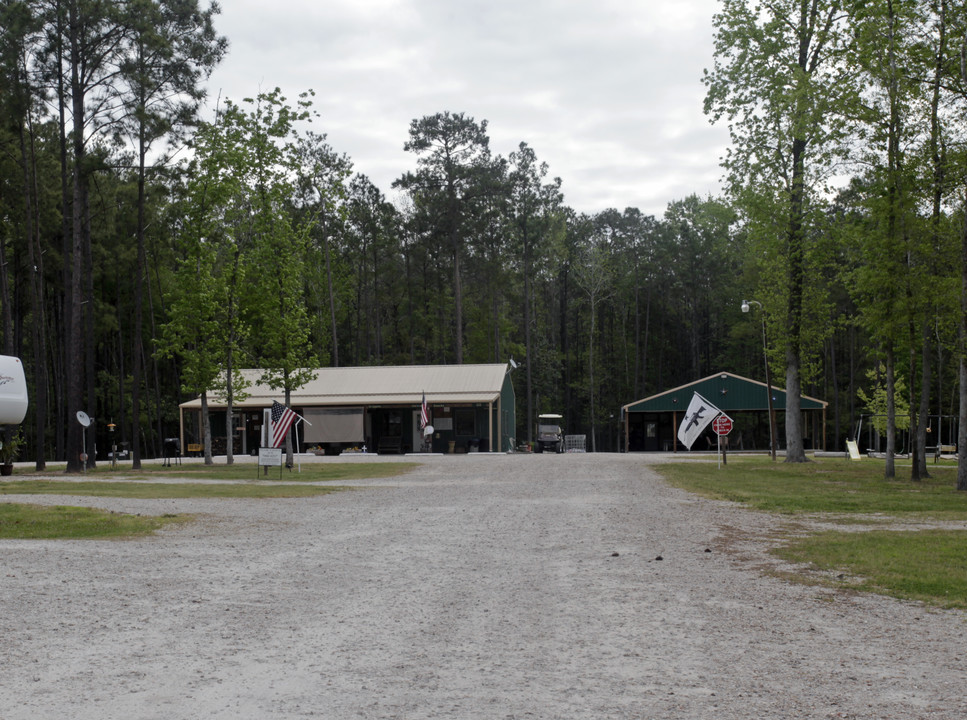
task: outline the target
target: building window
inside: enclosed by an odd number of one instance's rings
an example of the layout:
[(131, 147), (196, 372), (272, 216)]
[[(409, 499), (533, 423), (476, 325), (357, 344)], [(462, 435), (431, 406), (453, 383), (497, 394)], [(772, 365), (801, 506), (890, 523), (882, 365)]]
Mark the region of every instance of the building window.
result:
[(455, 435), (471, 437), (476, 435), (475, 416), (475, 412), (473, 408), (454, 408), (454, 415)]

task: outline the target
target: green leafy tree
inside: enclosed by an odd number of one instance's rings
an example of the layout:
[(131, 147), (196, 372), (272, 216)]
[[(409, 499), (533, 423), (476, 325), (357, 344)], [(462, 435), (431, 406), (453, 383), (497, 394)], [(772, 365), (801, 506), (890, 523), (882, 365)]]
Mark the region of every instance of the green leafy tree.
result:
[(160, 351), (163, 356), (181, 358), (182, 387), (187, 391), (202, 396), (202, 440), (206, 465), (212, 463), (211, 433), (207, 402), (209, 392), (214, 390), (227, 399), (229, 407), (226, 419), (227, 437), (231, 438), (231, 408), (238, 391), (235, 359), (248, 333), (241, 316), (242, 258), (249, 244), (251, 218), (249, 197), (244, 179), (254, 172), (254, 160), (249, 151), (246, 114), (237, 106), (228, 101), (214, 123), (203, 123), (193, 139), (194, 156), (187, 168), (180, 205), (175, 209), (176, 268), (173, 281), (168, 288), (169, 319), (164, 329)]
[(533, 404), (534, 400), (534, 371), (541, 364), (534, 335), (536, 327), (535, 294), (535, 278), (542, 273), (552, 249), (551, 241), (563, 198), (560, 188), (561, 182), (559, 177), (547, 182), (549, 169), (547, 164), (538, 161), (536, 152), (524, 142), (509, 157), (509, 211), (514, 239), (514, 248), (519, 256), (523, 298), (522, 321), (525, 358), (526, 396), (528, 442), (533, 440), (532, 434), (535, 423)]
[[(919, 315), (915, 299), (920, 293), (917, 276), (924, 255), (919, 247), (914, 197), (915, 177), (908, 167), (906, 149), (922, 131), (917, 126), (918, 116), (912, 112), (914, 105), (923, 100), (920, 91), (926, 87), (906, 73), (916, 64), (911, 40), (919, 23), (918, 2), (890, 1), (856, 8), (854, 15), (857, 41), (856, 61), (868, 88), (865, 118), (868, 131), (867, 164), (873, 168), (873, 192), (869, 201), (871, 228), (860, 238), (866, 252), (857, 274), (858, 286), (866, 301), (859, 305), (868, 330), (885, 354), (886, 388), (888, 392), (886, 407), (886, 452), (885, 477), (895, 477), (896, 430), (900, 423), (897, 414), (897, 350), (908, 340), (911, 353), (915, 345)], [(914, 444), (914, 473), (920, 468), (919, 448)], [(909, 426), (909, 416), (902, 421)]]
[[(326, 136), (309, 131), (296, 145), (299, 200), (304, 214), (312, 220), (314, 245), (321, 251), (324, 261), (326, 285), (326, 295), (332, 364), (336, 367), (340, 365), (337, 314), (337, 299), (338, 291), (334, 268), (332, 245), (343, 226), (345, 213), (346, 183), (352, 169), (352, 163), (347, 156), (336, 153), (326, 140)], [(318, 325), (321, 343), (324, 325), (320, 318)]]
[[(89, 435), (90, 446), (84, 449), (81, 426), (72, 420), (84, 404), (85, 389), (89, 408), (96, 403), (94, 364), (93, 322), (94, 306), (90, 200), (90, 187), (99, 156), (91, 152), (115, 120), (113, 109), (119, 102), (119, 65), (125, 54), (128, 26), (124, 6), (102, 0), (66, 0), (50, 7), (50, 69), (55, 78), (65, 148), (64, 167), (66, 196), (68, 178), (70, 196), (64, 198), (65, 219), (69, 208), (70, 220), (65, 238), (65, 291), (69, 310), (64, 356), (67, 367), (67, 472), (80, 472), (83, 468), (80, 456), (83, 449), (94, 460), (94, 432)], [(70, 117), (70, 130), (66, 126), (66, 115)]]
[(866, 374), (871, 386), (870, 394), (866, 392), (860, 387), (857, 391), (858, 396), (871, 416), (871, 422), (875, 430), (883, 437), (891, 428), (905, 430), (910, 428), (909, 404), (905, 400), (906, 385), (902, 377), (896, 377), (892, 381), (888, 379), (887, 370), (885, 363), (880, 363), (878, 368), (869, 370)]
[(575, 280), (586, 296), (588, 309), (588, 354), (587, 358), (589, 415), (592, 452), (597, 452), (596, 437), (597, 418), (595, 368), (595, 347), (597, 340), (597, 320), (599, 307), (612, 297), (614, 288), (613, 259), (606, 245), (595, 243), (586, 252), (581, 262), (574, 268)]
[[(140, 404), (142, 380), (142, 356), (143, 288), (146, 268), (145, 233), (146, 180), (148, 173), (148, 154), (159, 140), (166, 139), (171, 146), (177, 146), (179, 133), (195, 120), (198, 106), (205, 93), (201, 84), (224, 54), (227, 47), (226, 39), (216, 36), (212, 18), (218, 10), (216, 5), (203, 12), (196, 0), (135, 0), (128, 5), (132, 36), (127, 57), (120, 63), (120, 72), (127, 86), (126, 101), (127, 112), (117, 127), (118, 134), (133, 140), (137, 161), (137, 262), (135, 271), (132, 403), (132, 458), (134, 470), (141, 467), (140, 426)], [(162, 153), (156, 164), (160, 166), (167, 162)]]
[(490, 152), (486, 121), (477, 122), (461, 113), (443, 112), (412, 121), (404, 149), (419, 156), (416, 172), (408, 172), (394, 182), (394, 186), (412, 193), (417, 209), (428, 216), (437, 236), (449, 246), (452, 265), (452, 291), (454, 307), (454, 361), (462, 365), (464, 356), (463, 263), (471, 208), (475, 199), (495, 191), (496, 166)]
[[(247, 180), (248, 208), (251, 219), (250, 247), (241, 261), (247, 288), (245, 300), (247, 326), (258, 329), (250, 337), (252, 353), (263, 369), (261, 380), (272, 388), (283, 390), (285, 405), (291, 405), (291, 393), (312, 379), (319, 361), (313, 352), (305, 300), (307, 257), (312, 218), (296, 219), (293, 206), (296, 190), (298, 159), (294, 127), (297, 122), (311, 120), (311, 93), (305, 93), (291, 106), (278, 88), (247, 102), (250, 108), (242, 118), (242, 137), (251, 159), (251, 174)], [(293, 464), (291, 434), (286, 438), (287, 464)]]
[[(39, 89), (40, 80), (32, 66), (30, 57), (40, 39), (42, 20), (37, 7), (27, 2), (6, 2), (0, 5), (0, 27), (5, 28), (0, 37), (0, 128), (0, 145), (6, 148), (16, 145), (17, 151), (4, 153), (4, 157), (18, 156), (21, 182), (19, 192), (23, 200), (23, 240), (26, 247), (28, 266), (36, 270), (29, 274), (33, 372), (35, 380), (32, 388), (34, 425), (34, 443), (36, 470), (43, 470), (46, 466), (46, 434), (48, 395), (48, 346), (45, 328), (46, 324), (44, 256), (46, 249), (43, 242), (41, 181), (38, 177), (38, 153), (33, 134), (34, 119), (37, 115), (37, 102), (42, 96)], [(6, 237), (0, 236), (0, 286), (5, 353), (13, 354), (13, 324)], [(0, 212), (4, 217), (13, 218), (21, 208), (4, 207)], [(12, 428), (6, 428), (4, 442), (12, 440)], [(4, 200), (13, 198), (12, 194), (1, 193)]]
[(805, 462), (799, 400), (802, 392), (802, 362), (809, 278), (810, 204), (817, 201), (824, 173), (829, 171), (848, 131), (844, 111), (856, 101), (857, 89), (852, 79), (853, 69), (840, 60), (851, 38), (840, 0), (778, 0), (759, 6), (744, 0), (723, 0), (720, 12), (715, 15), (715, 64), (705, 75), (707, 94), (704, 108), (714, 121), (728, 119), (732, 144), (724, 162), (732, 192), (750, 223), (760, 225), (762, 237), (783, 238), (764, 247), (776, 260), (773, 266), (781, 272), (782, 324), (785, 352), (787, 405), (786, 412), (786, 462)]

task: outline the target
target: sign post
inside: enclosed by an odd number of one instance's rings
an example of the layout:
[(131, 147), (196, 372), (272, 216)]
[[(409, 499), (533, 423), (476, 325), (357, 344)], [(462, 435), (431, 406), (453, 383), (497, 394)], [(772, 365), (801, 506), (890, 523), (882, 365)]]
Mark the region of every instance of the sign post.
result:
[(281, 480), (282, 450), (281, 446), (277, 448), (259, 447), (259, 467), (265, 467), (265, 474), (268, 475), (268, 467), (277, 465), (280, 469), (280, 478)]
[(731, 431), (733, 424), (732, 418), (722, 413), (713, 420), (712, 425), (713, 429), (717, 435), (718, 448), (719, 452), (719, 469), (722, 464), (727, 464), (727, 459), (723, 450), (722, 443), (722, 438), (728, 435)]

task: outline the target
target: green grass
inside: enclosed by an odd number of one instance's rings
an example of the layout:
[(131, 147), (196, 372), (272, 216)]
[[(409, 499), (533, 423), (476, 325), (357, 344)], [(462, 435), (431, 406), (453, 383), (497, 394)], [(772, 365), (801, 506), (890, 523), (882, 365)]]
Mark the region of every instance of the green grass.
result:
[(716, 462), (690, 462), (662, 466), (659, 471), (674, 486), (712, 498), (740, 502), (758, 510), (787, 514), (821, 514), (854, 515), (882, 514), (899, 517), (918, 515), (949, 520), (967, 520), (967, 493), (955, 491), (956, 469), (939, 466), (931, 469), (934, 477), (915, 483), (909, 480), (909, 467), (897, 467), (898, 479), (883, 480), (883, 462), (868, 459), (853, 461), (823, 458), (803, 464), (772, 462), (763, 458), (730, 457), (727, 464), (718, 469)]
[(921, 530), (889, 529), (890, 523), (915, 522), (923, 525), (967, 522), (967, 493), (956, 491), (956, 466), (930, 466), (933, 477), (919, 482), (909, 481), (909, 465), (897, 467), (898, 479), (883, 480), (884, 462), (867, 459), (854, 461), (821, 458), (805, 464), (773, 463), (763, 458), (732, 458), (720, 469), (715, 462), (690, 462), (662, 466), (659, 471), (672, 485), (711, 498), (739, 502), (751, 508), (804, 519), (806, 528), (811, 517), (855, 526), (854, 530), (817, 532), (803, 537), (788, 537), (773, 554), (804, 566), (803, 581), (820, 581), (827, 585), (884, 594), (943, 607), (967, 608), (967, 530), (934, 528)]
[[(115, 471), (103, 465), (97, 470), (59, 480), (50, 479), (51, 474), (64, 471), (64, 466), (49, 468), (43, 474), (21, 470), (16, 473), (19, 479), (0, 482), (0, 495), (46, 494), (146, 499), (199, 498), (235, 498), (250, 499), (311, 497), (351, 489), (344, 485), (317, 485), (312, 483), (390, 477), (406, 473), (419, 465), (415, 463), (338, 463), (305, 465), (301, 472), (272, 469), (265, 475), (256, 464), (220, 465), (207, 466), (202, 463), (188, 463), (171, 467), (147, 464), (138, 473), (122, 466)], [(151, 533), (168, 523), (186, 521), (181, 517), (152, 517), (65, 506), (50, 507), (8, 503), (0, 503), (0, 538), (46, 538), (50, 539), (130, 536)]]
[(792, 562), (809, 564), (812, 568), (831, 573), (828, 584), (889, 595), (904, 599), (921, 601), (944, 607), (967, 608), (967, 531), (945, 531), (937, 530), (903, 531), (874, 530), (867, 532), (825, 532), (792, 541), (774, 551), (776, 555)]
[(344, 486), (334, 486), (240, 483), (166, 483), (111, 481), (18, 480), (0, 483), (0, 494), (46, 494), (147, 499), (192, 498), (294, 498), (315, 496), (348, 489)]
[[(119, 464), (118, 469), (112, 470), (109, 463), (101, 463), (96, 470), (71, 476), (75, 478), (110, 479), (131, 479), (174, 478), (214, 480), (239, 480), (246, 481), (263, 480), (288, 483), (330, 481), (346, 481), (392, 477), (404, 474), (418, 467), (419, 463), (405, 462), (367, 463), (308, 463), (292, 470), (269, 468), (267, 472), (253, 463), (204, 465), (200, 461), (167, 467), (157, 464), (144, 464), (140, 471), (132, 471), (130, 464)], [(66, 471), (64, 465), (49, 466), (41, 473), (19, 468), (14, 472), (18, 476), (40, 475), (45, 477)]]
[(169, 524), (189, 521), (192, 517), (182, 515), (147, 516), (118, 513), (96, 509), (74, 507), (0, 503), (0, 539), (96, 539), (140, 536), (150, 534)]

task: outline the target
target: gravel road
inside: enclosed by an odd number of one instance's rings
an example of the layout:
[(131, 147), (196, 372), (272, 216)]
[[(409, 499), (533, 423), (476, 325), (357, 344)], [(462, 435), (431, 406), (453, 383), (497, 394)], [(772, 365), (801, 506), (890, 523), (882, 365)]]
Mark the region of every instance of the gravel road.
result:
[(421, 458), (421, 468), (400, 478), (358, 482), (359, 490), (305, 500), (124, 500), (5, 496), (1, 500), (87, 505), (141, 513), (199, 513), (197, 522), (134, 541), (0, 541), (0, 719), (353, 718), (559, 719), (658, 718), (965, 718), (966, 614), (790, 583), (767, 572), (780, 567), (764, 551), (781, 520), (671, 490), (653, 472), (660, 458), (640, 455), (476, 455)]

